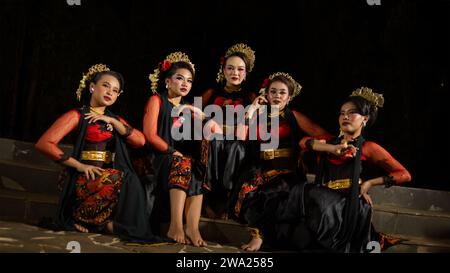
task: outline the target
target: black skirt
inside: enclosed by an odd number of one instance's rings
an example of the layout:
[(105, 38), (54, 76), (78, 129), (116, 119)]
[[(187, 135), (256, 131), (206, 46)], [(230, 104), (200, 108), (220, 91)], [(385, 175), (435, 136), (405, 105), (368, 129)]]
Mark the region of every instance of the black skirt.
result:
[(261, 229), (265, 242), (277, 248), (309, 252), (351, 252), (358, 253), (365, 252), (368, 242), (374, 239), (377, 234), (373, 229), (371, 222), (372, 208), (363, 200), (359, 198), (359, 211), (357, 217), (356, 231), (352, 233), (351, 238), (342, 238), (342, 232), (345, 227), (344, 214), (347, 201), (347, 195), (345, 191), (331, 189), (302, 181), (295, 173), (277, 175), (264, 184), (246, 195), (238, 215), (238, 220), (251, 226)]
[(212, 140), (209, 144), (207, 179), (211, 190), (206, 197), (205, 202), (215, 213), (220, 214), (229, 212), (231, 210), (230, 195), (236, 189), (238, 182), (238, 175), (241, 171), (244, 165), (244, 158), (246, 153), (246, 149), (244, 141), (238, 140)]
[(344, 215), (347, 202), (347, 194), (346, 190), (336, 190), (321, 186), (312, 184), (305, 185), (304, 193), (305, 221), (309, 229), (313, 235), (314, 239), (318, 246), (323, 248), (323, 250), (331, 252), (349, 252), (358, 253), (365, 252), (367, 244), (371, 240), (372, 230), (371, 222), (372, 208), (363, 199), (359, 198), (359, 212), (353, 217), (357, 217), (357, 221), (356, 228), (349, 238), (343, 238), (342, 234), (345, 227)]

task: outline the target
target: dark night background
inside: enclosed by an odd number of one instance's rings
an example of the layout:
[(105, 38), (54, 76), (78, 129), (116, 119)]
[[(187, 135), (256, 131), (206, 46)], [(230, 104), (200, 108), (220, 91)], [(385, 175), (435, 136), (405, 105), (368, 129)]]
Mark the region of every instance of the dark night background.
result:
[(82, 74), (94, 63), (105, 63), (112, 69), (123, 73), (126, 81), (125, 92), (119, 99), (114, 111), (122, 115), (136, 127), (141, 128), (143, 109), (150, 92), (148, 76), (159, 61), (169, 53), (178, 50), (188, 53), (198, 70), (191, 95), (199, 94), (214, 83), (220, 58), (228, 47), (239, 42), (248, 43), (256, 52), (255, 70), (248, 78), (247, 88), (257, 91), (261, 82), (268, 74), (278, 71), (287, 71), (302, 84), (303, 90), (292, 105), (331, 132), (338, 132), (337, 116), (341, 101), (357, 87), (369, 86), (384, 94), (385, 105), (368, 137), (382, 145), (412, 173), (413, 180), (410, 186), (450, 190), (448, 132), (450, 77), (450, 0), (423, 1), (381, 0), (381, 6), (369, 6), (366, 0), (332, 1), (319, 0), (295, 1), (276, 0), (265, 3), (258, 1), (191, 1), (81, 0), (81, 6), (69, 6), (65, 0), (40, 1), (20, 0), (0, 0), (0, 61), (2, 71), (0, 81), (0, 137), (34, 142), (60, 114), (76, 106), (75, 92)]

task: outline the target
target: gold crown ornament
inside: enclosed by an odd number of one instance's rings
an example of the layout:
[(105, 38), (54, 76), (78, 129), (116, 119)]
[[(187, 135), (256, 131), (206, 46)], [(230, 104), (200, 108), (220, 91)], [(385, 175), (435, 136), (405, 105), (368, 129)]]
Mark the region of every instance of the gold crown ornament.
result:
[(278, 72), (271, 74), (269, 77), (264, 80), (262, 87), (259, 92), (261, 95), (265, 95), (265, 90), (268, 86), (270, 81), (273, 80), (274, 77), (280, 76), (285, 78), (293, 84), (294, 88), (293, 93), (291, 97), (293, 98), (297, 96), (300, 92), (302, 88), (302, 86), (296, 81), (287, 73), (283, 72)]
[(79, 86), (76, 92), (78, 102), (79, 101), (81, 100), (82, 92), (86, 87), (86, 81), (91, 80), (97, 73), (106, 71), (110, 71), (110, 70), (106, 65), (102, 64), (96, 64), (92, 66), (91, 66), (86, 74), (84, 73), (82, 74), (82, 78), (80, 81)]
[(357, 89), (352, 92), (351, 97), (358, 96), (364, 98), (376, 107), (383, 107), (384, 103), (384, 98), (382, 94), (376, 93), (370, 88), (366, 87), (362, 87)]
[(229, 57), (233, 54), (237, 52), (243, 53), (247, 58), (249, 62), (249, 66), (247, 69), (248, 72), (251, 72), (253, 70), (255, 61), (255, 51), (253, 50), (247, 45), (243, 43), (239, 43), (232, 46), (226, 51), (225, 56), (221, 58), (220, 68), (216, 80), (218, 83), (223, 82), (224, 78), (223, 71), (223, 67), (225, 59)]

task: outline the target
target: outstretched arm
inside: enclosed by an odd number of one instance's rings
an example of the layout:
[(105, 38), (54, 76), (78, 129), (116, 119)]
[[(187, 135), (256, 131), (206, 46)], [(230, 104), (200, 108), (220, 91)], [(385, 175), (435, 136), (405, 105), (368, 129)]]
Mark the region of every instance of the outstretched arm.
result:
[(357, 148), (350, 144), (345, 143), (339, 144), (328, 144), (326, 138), (320, 138), (316, 139), (312, 137), (305, 137), (300, 141), (300, 145), (302, 148), (302, 150), (313, 150), (319, 152), (325, 152), (333, 154), (337, 156), (352, 157), (356, 155)]
[(324, 152), (332, 154), (338, 156), (346, 158), (350, 158), (356, 156), (357, 148), (353, 145), (346, 143), (335, 144), (331, 144), (327, 143), (334, 137), (330, 135), (324, 135), (326, 136), (312, 137), (305, 137), (299, 142), (301, 149), (306, 151), (311, 150), (319, 152)]

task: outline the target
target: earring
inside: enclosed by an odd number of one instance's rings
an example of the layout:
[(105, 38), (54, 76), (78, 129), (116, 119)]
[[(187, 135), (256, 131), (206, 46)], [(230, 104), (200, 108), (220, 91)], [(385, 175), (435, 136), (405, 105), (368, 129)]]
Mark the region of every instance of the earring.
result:
[(343, 135), (344, 137), (344, 131), (343, 133), (342, 129), (340, 129), (339, 132), (338, 138), (342, 137)]
[(363, 121), (362, 123), (364, 128), (366, 125), (366, 121)]
[(168, 88), (168, 84), (167, 83), (165, 87), (166, 87), (167, 90)]
[(92, 87), (90, 90), (90, 93), (93, 93), (94, 89)]

